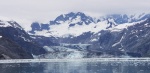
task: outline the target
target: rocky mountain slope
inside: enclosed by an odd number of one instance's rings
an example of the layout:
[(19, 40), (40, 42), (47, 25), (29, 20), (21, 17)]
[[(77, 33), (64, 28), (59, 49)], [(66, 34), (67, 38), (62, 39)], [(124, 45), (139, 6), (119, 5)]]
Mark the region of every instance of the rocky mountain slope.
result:
[(24, 50), (21, 46), (16, 43), (12, 41), (7, 38), (2, 37), (1, 39), (0, 37), (0, 59), (32, 59), (33, 58), (31, 54), (31, 53), (28, 52)]
[(150, 42), (149, 44), (150, 40), (149, 36), (150, 34), (150, 19), (148, 19), (141, 22), (137, 23), (136, 23), (133, 25), (123, 29), (124, 30), (118, 31), (113, 31), (110, 29), (111, 30), (107, 30), (99, 32), (100, 33), (102, 34), (100, 35), (98, 40), (94, 42), (93, 43), (93, 47), (91, 47), (92, 49), (95, 48), (95, 49), (107, 52), (108, 51), (118, 51), (128, 53), (135, 55), (139, 55), (143, 56), (148, 57), (150, 56)]
[(1, 44), (0, 42), (1, 48), (1, 54), (2, 58), (16, 58), (14, 59), (19, 58), (33, 58), (32, 55), (32, 54), (37, 55), (42, 54), (47, 52), (40, 46), (39, 45), (38, 43), (34, 42), (30, 36), (31, 35), (28, 35), (18, 23), (14, 21), (6, 21), (0, 20), (0, 34), (1, 38), (0, 40)]

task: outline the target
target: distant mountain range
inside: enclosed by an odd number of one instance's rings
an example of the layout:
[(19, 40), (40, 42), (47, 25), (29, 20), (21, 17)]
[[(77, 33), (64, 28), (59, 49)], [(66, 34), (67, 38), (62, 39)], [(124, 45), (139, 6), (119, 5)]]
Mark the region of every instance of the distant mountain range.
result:
[(136, 15), (137, 14), (132, 15), (122, 14), (115, 14), (102, 16), (95, 18), (91, 16), (85, 14), (81, 12), (78, 12), (76, 13), (71, 12), (67, 14), (63, 14), (59, 16), (54, 20), (49, 21), (49, 23), (47, 24), (40, 23), (36, 22), (32, 23), (31, 28), (32, 26), (32, 30), (29, 32), (35, 35), (40, 35), (41, 33), (45, 33), (41, 35), (43, 35), (47, 37), (51, 36), (58, 37), (65, 37), (69, 35), (76, 36), (82, 35), (83, 33), (88, 32), (92, 32), (96, 33), (102, 30), (103, 30), (114, 27), (121, 24), (128, 23), (132, 23), (147, 19), (149, 16), (150, 18), (150, 14), (144, 14), (144, 13)]
[(0, 53), (0, 57), (1, 59), (18, 58), (81, 58), (102, 57), (150, 57), (150, 38), (148, 37), (150, 34), (150, 14), (145, 14), (147, 13), (128, 15), (130, 14), (113, 14), (101, 16), (93, 17), (84, 13), (80, 12), (74, 13), (75, 12), (71, 12), (67, 14), (63, 14), (59, 16), (55, 19), (54, 20), (50, 20), (49, 23), (44, 24), (46, 23), (33, 22), (30, 27), (33, 29), (29, 31), (25, 31), (17, 22), (13, 21), (6, 21), (0, 20), (0, 48), (1, 52)]

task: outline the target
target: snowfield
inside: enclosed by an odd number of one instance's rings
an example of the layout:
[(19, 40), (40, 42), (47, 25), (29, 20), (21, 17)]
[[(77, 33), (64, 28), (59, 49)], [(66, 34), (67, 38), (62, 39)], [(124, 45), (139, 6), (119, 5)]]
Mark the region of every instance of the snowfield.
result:
[[(92, 23), (88, 25), (85, 24), (81, 25), (76, 25), (71, 27), (69, 26), (70, 22), (69, 21), (63, 22), (62, 21), (60, 25), (51, 25), (50, 27), (51, 29), (49, 30), (35, 31), (35, 34), (33, 35), (36, 35), (48, 37), (52, 36), (57, 37), (69, 37), (67, 36), (71, 35), (75, 37), (79, 36), (86, 32), (92, 32), (96, 34), (97, 33), (101, 31), (102, 30), (110, 30), (112, 32), (118, 32), (124, 30), (122, 29), (126, 29), (130, 26), (133, 26), (138, 23), (145, 21), (145, 20), (140, 21), (131, 23), (117, 24), (115, 23), (113, 19), (110, 19), (110, 21), (114, 23), (111, 28), (107, 29), (110, 25), (107, 21), (103, 21), (96, 23)], [(80, 20), (75, 20), (78, 21)]]

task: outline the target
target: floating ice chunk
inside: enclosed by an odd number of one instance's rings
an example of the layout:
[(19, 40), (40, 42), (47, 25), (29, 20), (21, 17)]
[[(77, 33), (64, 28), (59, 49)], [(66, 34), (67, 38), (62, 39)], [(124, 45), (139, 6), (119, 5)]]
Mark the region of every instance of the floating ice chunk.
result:
[(3, 37), (1, 36), (0, 36), (1, 39)]

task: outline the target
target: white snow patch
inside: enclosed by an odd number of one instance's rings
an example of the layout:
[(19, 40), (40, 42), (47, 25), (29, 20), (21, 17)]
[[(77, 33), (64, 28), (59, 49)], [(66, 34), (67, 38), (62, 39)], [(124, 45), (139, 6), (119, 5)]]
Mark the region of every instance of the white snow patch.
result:
[(81, 17), (79, 16), (76, 17), (76, 18), (69, 22), (71, 24), (76, 23), (81, 21)]
[(4, 19), (6, 20), (0, 19), (0, 27), (9, 27), (18, 28), (22, 30), (24, 30), (17, 24), (15, 23), (18, 23), (12, 20), (8, 20)]
[(114, 19), (108, 19), (108, 21), (113, 23), (115, 25), (111, 26), (114, 27), (116, 25), (116, 21), (115, 23)]
[(116, 43), (111, 46), (114, 47), (121, 43), (122, 39), (123, 41), (124, 36), (122, 36), (119, 42)]
[(125, 51), (123, 48), (122, 42), (121, 44), (121, 48), (118, 49), (121, 51)]
[(12, 27), (12, 25), (11, 25), (6, 21), (0, 21), (0, 27)]
[(29, 42), (33, 41), (28, 39), (27, 39), (21, 35), (22, 36), (18, 36), (20, 37), (25, 41)]
[(43, 36), (48, 37), (52, 36), (51, 35), (51, 31), (50, 33), (48, 30), (44, 30), (40, 31), (35, 31), (35, 35)]
[(72, 59), (76, 59), (83, 58), (83, 56), (81, 52), (79, 51), (74, 51), (74, 52), (70, 54), (65, 58)]
[(145, 25), (145, 27), (150, 27), (150, 24), (149, 26), (147, 22)]
[(47, 46), (42, 47), (47, 51), (52, 52), (53, 52), (55, 51), (51, 48)]
[(118, 32), (124, 30), (122, 29), (126, 29), (130, 26), (132, 26), (142, 22), (146, 20), (142, 20), (142, 21), (130, 23), (119, 24), (116, 26), (112, 28), (108, 29), (109, 30), (112, 32)]
[(92, 39), (89, 41), (93, 42), (98, 40), (97, 39)]
[(70, 28), (68, 23), (70, 22), (66, 22), (60, 25), (51, 25), (50, 28), (52, 29), (49, 30), (35, 31), (35, 35), (42, 35), (47, 37), (51, 36), (60, 37), (68, 37), (69, 35), (78, 36), (86, 32), (92, 32), (97, 33), (102, 30), (105, 30), (107, 27), (108, 26), (107, 21), (102, 21), (104, 22), (100, 22), (96, 24), (94, 23), (92, 23), (88, 25), (84, 24), (82, 25), (78, 25), (78, 24), (72, 27), (71, 26)]
[(120, 48), (118, 49), (121, 51), (126, 51), (124, 49)]
[(135, 36), (138, 38), (138, 36), (136, 34)]
[(124, 24), (120, 24), (117, 26), (113, 28), (108, 29), (111, 30), (113, 32), (122, 31), (120, 30), (127, 29), (127, 27), (134, 25), (134, 23), (126, 23)]

